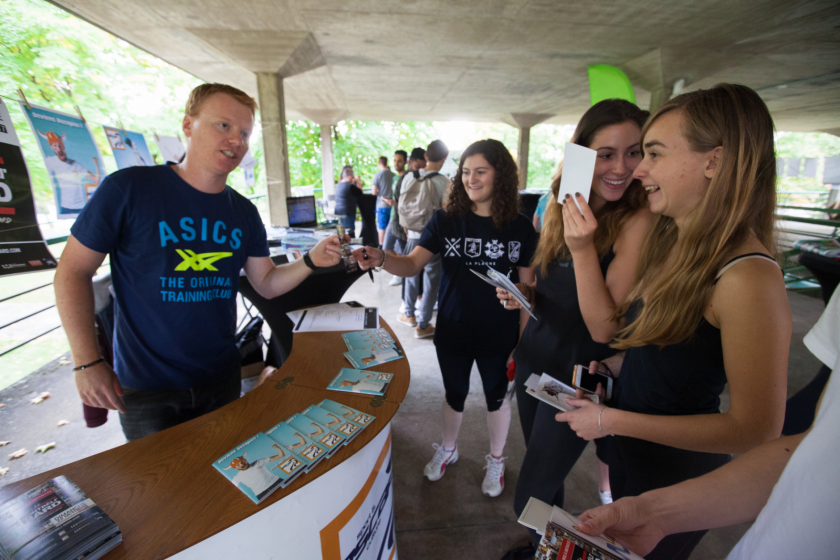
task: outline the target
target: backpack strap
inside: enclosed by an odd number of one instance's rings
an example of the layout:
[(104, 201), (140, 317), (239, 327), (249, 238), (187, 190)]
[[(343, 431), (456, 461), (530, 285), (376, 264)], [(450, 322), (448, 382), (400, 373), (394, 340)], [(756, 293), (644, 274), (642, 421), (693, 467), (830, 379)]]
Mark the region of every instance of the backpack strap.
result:
[(430, 179), (436, 176), (442, 175), (439, 172), (435, 171), (433, 172), (427, 173), (424, 175), (424, 179)]
[(412, 171), (413, 177), (414, 175), (415, 180), (420, 180), (420, 174), (419, 170), (414, 170), (416, 171)]

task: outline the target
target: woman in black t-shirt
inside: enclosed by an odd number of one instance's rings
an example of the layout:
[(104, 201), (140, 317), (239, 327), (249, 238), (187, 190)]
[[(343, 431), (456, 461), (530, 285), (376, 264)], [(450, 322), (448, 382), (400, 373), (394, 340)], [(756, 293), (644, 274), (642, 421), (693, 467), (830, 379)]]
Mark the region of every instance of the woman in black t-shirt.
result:
[[(742, 453), (780, 435), (783, 422), (792, 321), (782, 273), (773, 259), (776, 193), (776, 181), (773, 120), (761, 98), (746, 86), (725, 84), (681, 95), (667, 102), (648, 121), (641, 133), (645, 156), (633, 175), (645, 186), (652, 213), (657, 214), (640, 255), (637, 278), (615, 314), (628, 322), (613, 347), (626, 351), (620, 370), (618, 399), (614, 408), (578, 400), (579, 409), (556, 416), (586, 440), (614, 434), (610, 462), (610, 479), (615, 497), (632, 496), (706, 474), (729, 461), (729, 453)], [(666, 536), (646, 559), (686, 559), (705, 531)], [(730, 407), (721, 413), (719, 397), (729, 383)]]
[[(633, 280), (638, 253), (653, 216), (648, 210), (642, 185), (631, 175), (641, 160), (640, 133), (648, 114), (630, 102), (615, 99), (598, 102), (583, 115), (572, 137), (573, 143), (598, 151), (588, 204), (580, 199), (583, 215), (571, 201), (556, 201), (562, 176), (559, 172), (552, 182), (552, 194), (546, 209), (545, 223), (533, 263), (537, 278), (534, 284), (519, 288), (528, 295), (537, 320), (528, 320), (515, 353), (517, 404), (527, 447), (516, 489), (514, 508), (519, 516), (531, 496), (562, 508), (564, 504), (564, 480), (586, 447), (587, 441), (577, 436), (567, 425), (555, 421), (555, 408), (526, 394), (525, 383), (531, 374), (546, 373), (571, 387), (573, 366), (603, 359), (616, 353), (607, 345), (621, 326), (612, 319), (617, 301), (621, 301)], [(596, 451), (602, 501), (609, 503), (610, 491), (607, 469), (606, 440), (599, 440)], [(511, 296), (499, 289), (499, 299), (506, 300)], [(540, 537), (532, 531), (535, 546)]]
[(504, 488), (504, 449), (510, 422), (510, 405), (507, 395), (507, 365), (519, 336), (519, 314), (509, 313), (496, 301), (494, 288), (481, 280), (471, 270), (486, 274), (489, 267), (508, 276), (515, 282), (531, 283), (534, 272), (529, 266), (536, 244), (536, 233), (530, 221), (519, 212), (517, 168), (510, 154), (500, 141), (482, 140), (471, 145), (462, 154), (458, 171), (450, 187), (446, 209), (437, 211), (422, 233), (418, 246), (407, 256), (386, 256), (382, 251), (370, 247), (353, 253), (362, 269), (380, 266), (395, 276), (409, 277), (418, 274), (435, 254), (442, 253), (442, 272), (439, 293), (439, 310), (434, 341), (447, 397), (442, 407), (443, 445), (434, 444), (436, 453), (423, 472), (429, 480), (436, 481), (442, 477), (447, 465), (458, 460), (457, 439), (468, 390), (471, 367), (476, 362), (481, 377), (487, 405), (490, 448), (482, 490), (487, 496), (498, 496)]

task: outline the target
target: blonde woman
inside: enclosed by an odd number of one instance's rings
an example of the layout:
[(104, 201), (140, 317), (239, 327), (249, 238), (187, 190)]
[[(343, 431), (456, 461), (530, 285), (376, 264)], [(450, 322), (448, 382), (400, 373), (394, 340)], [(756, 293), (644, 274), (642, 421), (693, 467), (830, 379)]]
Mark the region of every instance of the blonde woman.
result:
[[(609, 468), (613, 497), (631, 496), (700, 476), (728, 462), (732, 453), (742, 453), (780, 435), (783, 420), (792, 322), (782, 274), (774, 259), (775, 162), (772, 119), (760, 96), (745, 86), (722, 84), (714, 88), (685, 94), (669, 101), (653, 115), (642, 131), (643, 160), (634, 173), (646, 189), (651, 211), (657, 215), (642, 249), (633, 286), (615, 316), (626, 323), (613, 347), (627, 351), (620, 366), (619, 393), (615, 406), (607, 407), (582, 400), (573, 401), (580, 409), (556, 415), (558, 421), (567, 422), (584, 440), (614, 435)], [(667, 536), (646, 558), (688, 558), (704, 531)], [(720, 395), (728, 381), (731, 407), (721, 414)]]

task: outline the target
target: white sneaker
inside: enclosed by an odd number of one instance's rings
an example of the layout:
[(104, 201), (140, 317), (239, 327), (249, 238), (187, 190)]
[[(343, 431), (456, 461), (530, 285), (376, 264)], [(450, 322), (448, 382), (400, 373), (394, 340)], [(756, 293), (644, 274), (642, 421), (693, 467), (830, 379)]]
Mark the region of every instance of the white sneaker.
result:
[(599, 491), (599, 495), (602, 505), (607, 505), (612, 503), (613, 501), (611, 491)]
[(490, 454), (486, 455), (487, 464), (484, 468), (486, 471), (482, 486), (482, 492), (489, 497), (496, 497), (500, 495), (504, 488), (505, 457), (495, 458)]
[(402, 285), (403, 281), (403, 278), (398, 276), (393, 276), (391, 280), (389, 282), (389, 286), (397, 286)]
[(431, 481), (436, 481), (443, 477), (447, 465), (455, 463), (459, 459), (457, 444), (453, 450), (447, 450), (441, 445), (433, 444), (433, 448), (435, 448), (436, 452), (432, 460), (424, 467), (424, 476)]

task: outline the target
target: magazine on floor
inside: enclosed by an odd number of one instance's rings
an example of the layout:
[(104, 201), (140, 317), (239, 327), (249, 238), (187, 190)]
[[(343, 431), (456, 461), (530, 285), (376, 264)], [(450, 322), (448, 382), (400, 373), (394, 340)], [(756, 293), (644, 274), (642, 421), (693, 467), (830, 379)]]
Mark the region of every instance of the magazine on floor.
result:
[(346, 368), (342, 368), (338, 374), (326, 388), (337, 391), (358, 393), (362, 394), (384, 396), (388, 386), (393, 378), (393, 374), (389, 373), (375, 372), (357, 369)]
[(8, 560), (25, 560), (46, 558), (59, 560), (80, 558), (91, 559), (99, 558), (122, 542), (122, 535), (116, 523), (75, 484), (62, 475), (44, 483), (0, 505), (0, 558)]
[(527, 299), (510, 279), (506, 276), (488, 266), (488, 276), (471, 269), (469, 270), (477, 276), (490, 285), (507, 291), (533, 319), (537, 320), (531, 310), (531, 306)]
[(340, 416), (340, 417), (353, 422), (363, 428), (370, 424), (376, 418), (369, 414), (361, 412), (353, 408), (329, 399), (324, 399), (317, 405), (320, 407)]
[(404, 358), (404, 351), (396, 345), (388, 348), (382, 348), (378, 346), (367, 347), (356, 350), (351, 350), (343, 354), (354, 368), (361, 369), (370, 368), (399, 359)]
[(322, 460), (328, 456), (327, 449), (315, 442), (314, 442), (297, 430), (283, 421), (265, 432), (266, 435), (303, 461), (307, 472), (311, 470)]
[(377, 347), (383, 350), (390, 348), (396, 348), (398, 347), (394, 339), (386, 329), (372, 329), (367, 330), (345, 333), (341, 335), (349, 351), (366, 348)]
[[(535, 558), (541, 560), (585, 559), (622, 560), (643, 560), (635, 554), (606, 535), (595, 536), (585, 535), (577, 530), (580, 520), (559, 507), (551, 506), (532, 497), (523, 511), (523, 516), (529, 511), (531, 519), (527, 525), (521, 515), (519, 522), (527, 526), (537, 524), (545, 528), (540, 532), (542, 538), (538, 546)], [(538, 516), (542, 516), (544, 520), (541, 524)]]
[[(525, 384), (527, 393), (548, 404), (565, 412), (573, 411), (577, 408), (568, 403), (568, 399), (575, 399), (577, 390), (544, 373), (540, 376), (533, 374), (529, 377)], [(583, 398), (587, 398), (597, 404), (599, 404), (599, 397), (594, 394), (585, 394)]]
[(326, 448), (329, 457), (343, 445), (346, 437), (333, 431), (311, 418), (298, 413), (286, 420), (286, 423), (297, 430), (302, 432), (313, 441)]
[(302, 414), (318, 422), (334, 432), (340, 434), (345, 437), (344, 444), (348, 444), (364, 429), (350, 420), (343, 419), (338, 415), (317, 405), (313, 405), (303, 410)]
[(259, 503), (278, 488), (285, 487), (306, 470), (304, 462), (264, 433), (260, 432), (224, 455), (214, 463), (214, 467), (255, 503)]

